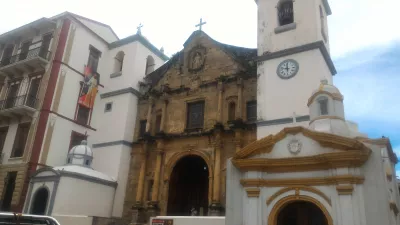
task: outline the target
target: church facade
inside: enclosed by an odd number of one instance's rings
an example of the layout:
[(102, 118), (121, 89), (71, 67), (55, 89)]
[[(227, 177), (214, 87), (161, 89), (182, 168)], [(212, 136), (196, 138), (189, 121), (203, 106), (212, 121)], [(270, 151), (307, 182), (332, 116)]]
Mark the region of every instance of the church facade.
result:
[(184, 49), (176, 54), (165, 64), (145, 78), (141, 85), (141, 91), (143, 95), (139, 101), (135, 137), (136, 141), (133, 147), (125, 205), (126, 216), (130, 219), (133, 205), (133, 223), (145, 223), (151, 215), (189, 215), (193, 212), (197, 215), (223, 215), (225, 206), (225, 174), (226, 160), (234, 155), (238, 150), (256, 139), (256, 64), (251, 60), (256, 54), (256, 50), (232, 46), (220, 43), (214, 40), (205, 33), (200, 30), (194, 32), (184, 44)]

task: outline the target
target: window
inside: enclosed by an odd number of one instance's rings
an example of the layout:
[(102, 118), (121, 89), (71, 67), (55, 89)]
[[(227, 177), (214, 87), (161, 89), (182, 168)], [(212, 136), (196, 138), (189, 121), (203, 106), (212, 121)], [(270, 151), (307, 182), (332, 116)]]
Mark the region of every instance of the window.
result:
[(1, 155), (4, 145), (8, 131), (8, 127), (1, 127), (0, 130), (0, 155)]
[(9, 86), (7, 96), (5, 104), (5, 107), (6, 109), (14, 107), (17, 99), (18, 91), (19, 93), (20, 81), (9, 84)]
[(31, 39), (30, 41), (24, 42), (21, 47), (21, 51), (19, 55), (19, 59), (17, 60), (25, 60), (27, 58), (29, 50), (29, 48), (31, 44)]
[(146, 63), (146, 68), (145, 75), (146, 75), (154, 71), (155, 64), (154, 59), (153, 57), (149, 55), (147, 58)]
[(118, 52), (115, 58), (115, 65), (114, 72), (121, 72), (123, 67), (124, 54), (125, 53), (121, 51), (119, 52)]
[(143, 137), (146, 131), (146, 128), (147, 120), (141, 120), (140, 122), (139, 133), (139, 137)]
[(26, 143), (30, 127), (30, 123), (22, 123), (24, 124), (19, 124), (15, 138), (12, 152), (11, 157), (13, 158), (18, 157), (22, 157), (24, 152), (24, 150)]
[(319, 108), (320, 112), (320, 115), (328, 115), (328, 99), (325, 97), (318, 99)]
[(85, 165), (88, 166), (90, 165), (90, 160), (86, 159), (88, 160), (85, 160)]
[(278, 13), (279, 25), (281, 26), (293, 23), (294, 21), (293, 2), (292, 0), (282, 0), (278, 7)]
[(87, 65), (91, 70), (93, 72), (97, 72), (98, 65), (100, 56), (101, 56), (101, 52), (92, 46), (90, 46), (89, 49), (90, 50), (89, 57)]
[(48, 59), (50, 43), (52, 38), (52, 34), (50, 33), (45, 35), (44, 35), (42, 39), (42, 42), (39, 54), (39, 56), (45, 59)]
[(71, 162), (71, 158), (68, 157), (67, 162), (69, 165)]
[(71, 132), (70, 145), (68, 151), (72, 149), (74, 147), (81, 144), (81, 142), (87, 138), (86, 135), (73, 131)]
[(252, 122), (257, 120), (257, 102), (255, 101), (251, 101), (247, 102), (246, 110), (247, 112), (247, 120), (248, 122)]
[(161, 115), (157, 115), (156, 117), (156, 121), (155, 128), (156, 129), (155, 132), (157, 133), (161, 131), (161, 121), (162, 117)]
[(2, 59), (0, 65), (1, 66), (5, 66), (11, 64), (9, 63), (14, 63), (11, 60), (14, 48), (14, 45), (9, 45), (4, 49)]
[(29, 89), (28, 94), (26, 97), (26, 105), (30, 107), (35, 108), (37, 100), (37, 97), (36, 99), (39, 89), (41, 80), (41, 76), (37, 76), (39, 77), (32, 77), (31, 80)]
[(90, 111), (92, 111), (88, 108), (84, 106), (78, 104), (78, 108), (77, 112), (76, 121), (82, 124), (87, 125), (88, 123), (88, 122), (90, 115)]
[(235, 120), (235, 116), (236, 106), (235, 102), (231, 102), (229, 103), (228, 112), (228, 121), (231, 121)]
[(4, 179), (4, 184), (5, 190), (3, 190), (3, 199), (2, 199), (0, 211), (11, 211), (11, 205), (13, 194), (15, 187), (17, 175), (17, 172), (13, 171), (14, 172), (8, 172), (5, 178)]
[(201, 102), (188, 103), (187, 108), (187, 127), (188, 129), (203, 128), (204, 114), (204, 101), (199, 101)]
[(111, 112), (112, 110), (112, 102), (108, 102), (110, 103), (106, 103), (105, 106), (105, 110), (103, 111), (107, 112)]

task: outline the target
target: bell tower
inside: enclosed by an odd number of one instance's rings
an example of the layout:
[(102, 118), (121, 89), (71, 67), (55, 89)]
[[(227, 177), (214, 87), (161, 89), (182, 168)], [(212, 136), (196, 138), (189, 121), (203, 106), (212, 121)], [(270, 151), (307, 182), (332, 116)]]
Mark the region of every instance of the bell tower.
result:
[(258, 109), (258, 125), (257, 134), (259, 138), (278, 132), (285, 127), (302, 125), (307, 127), (310, 119), (307, 101), (315, 86), (319, 85), (322, 79), (332, 84), (332, 75), (337, 74), (329, 53), (329, 43), (327, 17), (331, 12), (328, 0), (256, 0), (258, 7), (258, 55), (257, 60), (258, 66), (257, 70), (258, 80), (257, 105)]

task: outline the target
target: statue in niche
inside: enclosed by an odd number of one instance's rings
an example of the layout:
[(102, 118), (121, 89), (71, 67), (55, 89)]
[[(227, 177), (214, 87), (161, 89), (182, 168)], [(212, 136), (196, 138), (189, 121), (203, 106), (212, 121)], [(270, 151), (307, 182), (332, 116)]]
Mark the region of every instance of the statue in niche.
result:
[(195, 52), (192, 60), (192, 69), (199, 69), (202, 65), (203, 61), (202, 63), (202, 57), (200, 53), (201, 52)]

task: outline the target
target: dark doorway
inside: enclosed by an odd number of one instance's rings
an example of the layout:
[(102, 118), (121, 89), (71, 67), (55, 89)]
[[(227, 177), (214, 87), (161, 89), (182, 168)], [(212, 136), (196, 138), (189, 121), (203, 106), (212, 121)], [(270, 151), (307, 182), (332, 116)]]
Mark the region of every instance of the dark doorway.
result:
[(7, 176), (5, 180), (5, 189), (3, 192), (2, 198), (3, 200), (1, 206), (1, 211), (11, 211), (11, 206), (12, 198), (15, 186), (16, 176), (17, 176), (17, 172), (8, 172)]
[(52, 34), (47, 34), (43, 36), (42, 43), (39, 54), (39, 56), (45, 59), (48, 59), (48, 55), (50, 43), (52, 38)]
[(203, 215), (207, 215), (208, 201), (209, 169), (205, 161), (200, 156), (186, 156), (178, 161), (173, 170), (170, 178), (169, 187), (168, 202), (167, 215), (180, 216), (186, 216), (190, 215), (191, 209), (194, 208), (197, 210), (199, 217), (202, 211)]
[(324, 214), (321, 209), (316, 206), (312, 203), (303, 201), (298, 201), (289, 204), (282, 209), (278, 214), (277, 225), (328, 225), (327, 220)]
[(29, 50), (31, 43), (31, 41), (29, 41), (24, 43), (23, 43), (21, 47), (21, 51), (20, 53), (19, 60), (25, 60), (27, 58)]
[(45, 215), (46, 211), (46, 208), (48, 200), (48, 196), (49, 194), (47, 189), (45, 188), (40, 188), (40, 189), (36, 191), (33, 201), (31, 212), (31, 214), (40, 215)]
[(12, 54), (14, 49), (14, 45), (10, 45), (8, 46), (4, 49), (4, 50), (1, 63), (0, 67), (1, 66), (5, 66), (11, 63)]

